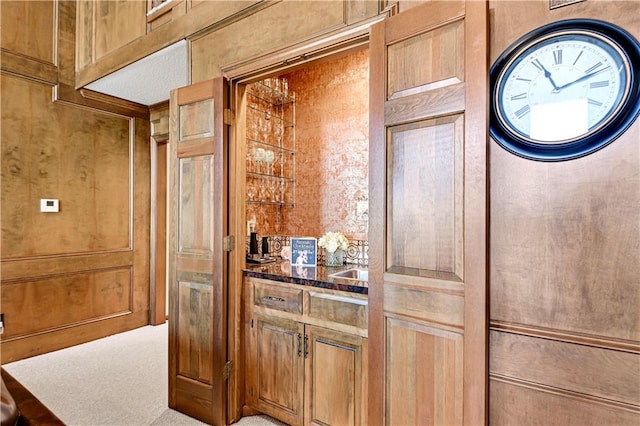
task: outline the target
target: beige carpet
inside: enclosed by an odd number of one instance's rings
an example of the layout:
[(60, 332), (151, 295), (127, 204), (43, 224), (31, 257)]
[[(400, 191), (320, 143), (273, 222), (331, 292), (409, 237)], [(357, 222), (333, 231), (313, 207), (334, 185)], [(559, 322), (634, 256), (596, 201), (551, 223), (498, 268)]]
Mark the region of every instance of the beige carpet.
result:
[[(111, 426), (146, 425), (203, 425), (204, 423), (168, 408), (168, 328), (166, 324), (157, 327), (148, 326), (62, 350), (3, 365), (8, 372), (28, 389), (66, 424), (72, 426), (88, 426), (107, 425)], [(266, 416), (254, 416), (241, 419), (237, 424), (242, 426), (279, 425), (284, 424)]]

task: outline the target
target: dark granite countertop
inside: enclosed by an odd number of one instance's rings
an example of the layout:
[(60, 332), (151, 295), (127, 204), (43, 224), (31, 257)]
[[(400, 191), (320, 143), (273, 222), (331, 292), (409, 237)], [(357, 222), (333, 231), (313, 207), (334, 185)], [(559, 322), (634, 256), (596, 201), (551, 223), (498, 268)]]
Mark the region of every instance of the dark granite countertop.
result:
[(346, 265), (342, 267), (327, 267), (319, 265), (315, 267), (301, 267), (296, 265), (292, 265), (287, 261), (276, 260), (276, 262), (263, 264), (246, 264), (244, 271), (244, 275), (248, 277), (259, 278), (288, 283), (363, 294), (368, 294), (368, 283), (364, 281), (360, 281), (331, 277), (328, 275), (344, 270), (356, 268), (363, 269), (367, 268), (356, 265)]

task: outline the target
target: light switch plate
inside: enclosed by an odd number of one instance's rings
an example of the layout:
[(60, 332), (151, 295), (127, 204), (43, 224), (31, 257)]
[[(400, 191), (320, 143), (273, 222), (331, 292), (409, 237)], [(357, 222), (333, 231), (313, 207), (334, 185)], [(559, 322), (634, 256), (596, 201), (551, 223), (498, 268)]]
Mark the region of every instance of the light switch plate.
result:
[(357, 201), (356, 209), (357, 209), (356, 213), (358, 217), (361, 217), (365, 215), (368, 215), (368, 201)]
[(59, 200), (57, 199), (41, 199), (40, 202), (40, 211), (43, 212), (59, 212)]

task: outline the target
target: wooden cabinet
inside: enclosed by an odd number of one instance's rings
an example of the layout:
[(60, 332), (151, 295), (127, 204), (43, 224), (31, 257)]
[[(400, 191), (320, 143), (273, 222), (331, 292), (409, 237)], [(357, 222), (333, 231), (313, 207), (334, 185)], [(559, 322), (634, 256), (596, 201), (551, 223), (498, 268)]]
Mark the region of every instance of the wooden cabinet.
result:
[(303, 349), (304, 324), (298, 322), (256, 313), (252, 319), (251, 330), (248, 341), (248, 366), (249, 378), (247, 386), (249, 405), (256, 409), (279, 419), (291, 425), (302, 423), (303, 392), (304, 362)]
[(304, 425), (353, 425), (366, 424), (365, 412), (366, 396), (365, 381), (363, 375), (366, 370), (366, 338), (315, 326), (307, 325), (305, 329), (305, 342), (307, 347), (305, 365), (305, 388)]
[(292, 425), (330, 424), (339, 425), (351, 425), (366, 424), (366, 390), (365, 386), (367, 343), (366, 333), (367, 307), (367, 296), (331, 290), (312, 288), (254, 278), (245, 278), (245, 318), (247, 326), (246, 341), (246, 404), (250, 407)]

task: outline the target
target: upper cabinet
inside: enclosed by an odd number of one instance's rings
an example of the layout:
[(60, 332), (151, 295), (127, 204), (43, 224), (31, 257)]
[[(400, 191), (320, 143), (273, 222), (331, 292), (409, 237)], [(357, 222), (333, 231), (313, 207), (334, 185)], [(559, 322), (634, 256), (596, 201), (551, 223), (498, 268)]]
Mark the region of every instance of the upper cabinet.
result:
[(209, 27), (214, 27), (233, 16), (240, 20), (246, 13), (255, 13), (257, 6), (261, 8), (260, 1), (221, 2), (174, 0), (150, 0), (146, 1), (132, 0), (78, 0), (76, 8), (77, 26), (76, 41), (77, 87), (85, 85), (164, 48), (169, 45), (189, 37)]
[(157, 0), (78, 0), (76, 4), (76, 87), (82, 87), (121, 68), (162, 49), (180, 40), (188, 39), (190, 43), (191, 67), (191, 83), (197, 82), (220, 76), (222, 67), (242, 61), (254, 61), (256, 56), (315, 37), (336, 32), (359, 24), (379, 14), (383, 3), (376, 1), (347, 0), (302, 2), (287, 0), (279, 2), (251, 1)]
[(32, 1), (3, 1), (1, 7), (1, 26), (0, 46), (4, 52), (9, 52), (47, 64), (55, 63), (54, 52), (54, 39), (52, 35), (55, 29), (56, 12), (54, 2)]
[(124, 1), (100, 1), (78, 1), (77, 6), (77, 62), (80, 69), (85, 67), (114, 51), (146, 34), (146, 21), (147, 3), (138, 1), (134, 2)]

